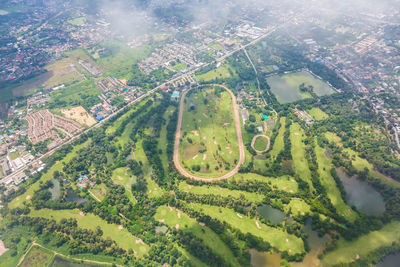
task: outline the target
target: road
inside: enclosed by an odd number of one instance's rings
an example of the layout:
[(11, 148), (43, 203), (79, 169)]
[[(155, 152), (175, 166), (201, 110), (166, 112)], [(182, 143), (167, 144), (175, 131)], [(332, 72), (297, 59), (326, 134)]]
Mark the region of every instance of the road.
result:
[(184, 92), (181, 98), (180, 102), (178, 120), (176, 133), (175, 138), (173, 160), (175, 166), (180, 173), (187, 178), (192, 179), (197, 181), (208, 182), (215, 182), (219, 181), (224, 180), (236, 174), (245, 160), (245, 148), (243, 142), (241, 128), (239, 113), (239, 108), (236, 101), (236, 98), (232, 91), (226, 87), (222, 85), (214, 84), (209, 85), (210, 86), (215, 86), (220, 87), (228, 91), (231, 96), (234, 110), (234, 118), (239, 150), (240, 154), (238, 163), (233, 170), (222, 176), (214, 178), (205, 178), (196, 176), (187, 172), (185, 168), (183, 168), (179, 160), (179, 151), (181, 132), (181, 128), (182, 124), (184, 107), (185, 103), (184, 101), (186, 95), (191, 89)]
[[(69, 144), (74, 141), (78, 139), (81, 135), (88, 132), (94, 128), (100, 127), (107, 121), (123, 110), (125, 107), (130, 106), (140, 101), (146, 97), (152, 94), (159, 89), (170, 83), (180, 80), (184, 75), (190, 75), (194, 73), (200, 69), (209, 65), (214, 62), (210, 62), (194, 69), (186, 73), (182, 74), (168, 81), (156, 87), (134, 101), (133, 101), (126, 106), (118, 110), (113, 113), (108, 117), (102, 121), (87, 129), (81, 133), (63, 143), (49, 151), (17, 171), (11, 174), (0, 179), (0, 185), (4, 184), (7, 181), (12, 177), (19, 174), (23, 172), (31, 166), (44, 158), (52, 155), (59, 149), (65, 145)], [(271, 34), (291, 21), (293, 18), (283, 24), (279, 26), (274, 27), (266, 33), (255, 39), (247, 44), (236, 49), (232, 51), (217, 59), (218, 63), (224, 60), (228, 57), (239, 51), (257, 43), (258, 42)]]

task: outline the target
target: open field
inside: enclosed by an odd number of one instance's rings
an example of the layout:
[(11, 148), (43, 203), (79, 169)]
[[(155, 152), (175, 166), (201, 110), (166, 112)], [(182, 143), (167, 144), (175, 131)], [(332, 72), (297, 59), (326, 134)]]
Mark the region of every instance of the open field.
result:
[(178, 250), (187, 258), (194, 267), (208, 267), (208, 266), (197, 258), (192, 255), (186, 250), (183, 248), (179, 246), (177, 246)]
[(311, 172), (309, 168), (308, 162), (306, 158), (305, 144), (303, 143), (304, 137), (304, 131), (298, 123), (293, 123), (290, 127), (291, 152), (292, 154), (293, 160), (292, 162), (294, 171), (306, 182), (308, 183), (311, 189), (313, 188), (311, 178)]
[(380, 247), (385, 246), (390, 246), (394, 242), (400, 242), (400, 221), (394, 221), (384, 226), (381, 230), (371, 232), (356, 239), (352, 241), (347, 241), (341, 238), (339, 241), (336, 249), (332, 251), (327, 253), (323, 258), (323, 262), (328, 265), (333, 265), (341, 263), (348, 263), (356, 259), (358, 254), (361, 257), (367, 255), (374, 250)]
[(235, 70), (228, 65), (226, 64), (224, 64), (219, 67), (208, 72), (204, 74), (196, 75), (197, 79), (201, 82), (206, 82), (211, 81), (218, 78), (228, 78), (232, 76), (236, 76), (236, 74)]
[(237, 163), (239, 159), (239, 152), (237, 136), (234, 120), (232, 114), (233, 110), (231, 97), (229, 93), (219, 88), (206, 88), (204, 89), (194, 90), (188, 93), (185, 99), (183, 114), (181, 134), (181, 140), (179, 150), (179, 160), (186, 170), (191, 173), (201, 177), (214, 177), (223, 175), (232, 169)]
[(325, 150), (317, 145), (315, 149), (318, 166), (318, 170), (320, 177), (321, 184), (325, 187), (328, 197), (331, 201), (333, 205), (337, 210), (340, 215), (353, 222), (356, 219), (357, 215), (344, 201), (341, 196), (341, 194), (337, 186), (335, 181), (331, 175), (329, 170), (333, 167), (331, 163), (325, 154)]
[(107, 192), (107, 188), (105, 184), (101, 184), (97, 185), (97, 183), (93, 188), (89, 189), (89, 191), (94, 197), (97, 201), (102, 201), (105, 197)]
[(280, 103), (283, 104), (294, 102), (303, 99), (312, 97), (309, 93), (304, 93), (300, 92), (299, 86), (303, 83), (306, 85), (313, 85), (315, 94), (319, 96), (328, 95), (334, 93), (334, 91), (328, 84), (323, 81), (318, 79), (308, 72), (304, 71), (303, 71), (281, 75), (274, 75), (267, 78), (267, 80), (270, 86), (272, 91), (275, 95)]
[(85, 24), (86, 20), (87, 19), (83, 17), (79, 17), (74, 19), (68, 20), (68, 24), (69, 23), (76, 26), (80, 26), (84, 24)]
[(274, 189), (280, 190), (288, 192), (293, 193), (297, 192), (298, 188), (297, 182), (291, 177), (290, 176), (272, 177), (267, 177), (263, 176), (253, 173), (238, 173), (231, 178), (229, 179), (239, 181), (244, 180), (242, 181), (249, 180), (263, 182), (268, 184)]
[(310, 212), (311, 211), (310, 207), (304, 200), (300, 199), (292, 199), (284, 208), (285, 213), (287, 213), (290, 211), (292, 212), (290, 213), (296, 216), (300, 216), (299, 215), (303, 216)]
[(67, 109), (62, 109), (61, 112), (65, 117), (72, 119), (76, 121), (82, 125), (91, 126), (96, 123), (96, 120), (90, 115), (88, 113), (82, 106), (76, 106), (78, 107), (74, 107)]
[(264, 151), (266, 149), (269, 142), (268, 143), (268, 138), (265, 136), (259, 136), (255, 139), (254, 148), (258, 151)]
[(272, 148), (269, 152), (269, 153), (273, 159), (284, 149), (284, 142), (285, 124), (286, 119), (285, 117), (281, 117), (280, 120), (281, 128), (280, 126), (278, 134), (273, 144)]
[(261, 223), (256, 220), (241, 214), (238, 215), (235, 211), (226, 208), (194, 203), (190, 203), (189, 206), (210, 216), (213, 218), (223, 221), (240, 230), (244, 233), (250, 233), (265, 240), (271, 244), (271, 246), (281, 251), (287, 251), (291, 255), (303, 252), (304, 250), (304, 245), (301, 239), (293, 235), (287, 233), (280, 229), (271, 227)]
[(137, 238), (130, 233), (124, 228), (120, 229), (122, 228), (118, 225), (114, 224), (109, 224), (96, 215), (90, 214), (85, 214), (80, 211), (76, 209), (72, 210), (55, 210), (44, 209), (40, 210), (34, 210), (28, 215), (34, 217), (41, 217), (49, 219), (53, 219), (59, 221), (63, 218), (72, 218), (76, 219), (80, 228), (95, 230), (98, 225), (103, 232), (103, 238), (110, 238), (115, 241), (122, 248), (126, 250), (133, 249), (140, 257), (147, 253), (148, 249), (147, 245), (143, 243)]
[(219, 255), (227, 262), (232, 266), (239, 266), (239, 264), (235, 258), (232, 252), (229, 248), (219, 237), (216, 233), (206, 226), (201, 226), (196, 220), (191, 218), (184, 213), (174, 208), (169, 207), (165, 206), (159, 206), (155, 215), (155, 219), (160, 222), (167, 224), (170, 228), (174, 228), (193, 233), (197, 237), (201, 239), (205, 245), (212, 249), (212, 251)]
[(146, 180), (147, 180), (147, 194), (149, 197), (150, 198), (158, 198), (162, 196), (165, 192), (162, 188), (159, 187), (157, 183), (148, 176)]
[(308, 110), (308, 112), (314, 119), (318, 121), (320, 120), (324, 120), (329, 118), (329, 116), (324, 112), (320, 109), (318, 108), (313, 108), (310, 110)]
[(34, 192), (38, 190), (40, 186), (41, 182), (44, 183), (52, 179), (55, 171), (62, 171), (63, 166), (63, 162), (67, 163), (73, 158), (76, 156), (78, 151), (83, 148), (87, 146), (90, 141), (91, 140), (89, 140), (84, 143), (76, 146), (74, 146), (73, 150), (69, 153), (59, 162), (54, 164), (47, 172), (43, 173), (41, 178), (36, 182), (30, 186), (29, 187), (25, 193), (12, 200), (9, 204), (9, 208), (13, 208), (20, 207), (24, 203), (22, 202), (27, 202), (27, 204), (32, 196), (33, 196)]
[(19, 266), (24, 267), (38, 267), (47, 266), (51, 263), (54, 256), (53, 254), (37, 246), (33, 246), (25, 257), (23, 261)]
[(213, 185), (209, 185), (195, 186), (189, 185), (185, 182), (181, 182), (179, 185), (179, 190), (186, 192), (191, 193), (198, 195), (209, 195), (207, 194), (225, 197), (243, 198), (253, 202), (262, 202), (264, 198), (264, 196), (256, 193), (251, 193), (243, 191), (237, 190), (231, 190)]

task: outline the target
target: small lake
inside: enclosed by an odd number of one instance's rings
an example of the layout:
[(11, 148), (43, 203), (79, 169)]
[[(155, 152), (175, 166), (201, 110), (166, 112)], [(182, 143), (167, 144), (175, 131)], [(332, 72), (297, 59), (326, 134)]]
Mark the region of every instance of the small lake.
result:
[(319, 237), (317, 232), (313, 230), (312, 229), (312, 219), (308, 218), (304, 227), (303, 226), (303, 231), (308, 234), (307, 242), (308, 242), (310, 246), (310, 250), (305, 257), (303, 261), (304, 262), (296, 262), (292, 263), (292, 267), (314, 267), (320, 266), (320, 260), (318, 259), (318, 255), (321, 251), (324, 246), (329, 240), (329, 238), (325, 236), (321, 237)]
[(67, 191), (66, 202), (76, 202), (78, 204), (84, 204), (88, 202), (88, 200), (84, 198), (82, 198), (73, 191), (74, 190), (68, 189)]
[(52, 195), (51, 199), (54, 200), (58, 200), (60, 197), (60, 184), (58, 180), (54, 179), (52, 179), (53, 187), (49, 188), (49, 191)]
[(285, 217), (285, 213), (268, 205), (267, 205), (263, 204), (265, 205), (260, 205), (257, 209), (258, 214), (263, 218), (275, 224), (277, 224), (283, 221)]
[(260, 252), (255, 249), (250, 249), (251, 261), (251, 265), (254, 267), (279, 267), (280, 265), (281, 259), (281, 255), (278, 253), (274, 253), (272, 254), (264, 252)]
[(9, 12), (5, 10), (1, 10), (0, 8), (0, 15), (5, 15), (9, 14)]
[(395, 267), (399, 266), (400, 258), (400, 253), (395, 253), (397, 254), (391, 254), (383, 258), (382, 261), (375, 265), (377, 267)]
[(336, 169), (337, 174), (342, 182), (346, 192), (346, 200), (350, 206), (355, 206), (359, 210), (367, 215), (374, 216), (378, 216), (382, 215), (385, 211), (385, 203), (383, 197), (370, 185), (366, 182), (358, 179), (355, 177), (351, 177), (344, 171), (340, 169)]

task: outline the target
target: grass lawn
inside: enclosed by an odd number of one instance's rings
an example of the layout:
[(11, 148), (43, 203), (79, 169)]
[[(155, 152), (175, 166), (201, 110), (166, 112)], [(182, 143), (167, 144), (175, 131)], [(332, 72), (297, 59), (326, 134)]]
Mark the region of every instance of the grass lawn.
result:
[(124, 228), (120, 229), (118, 225), (114, 224), (109, 224), (105, 221), (99, 217), (90, 213), (83, 216), (81, 215), (81, 211), (77, 209), (71, 210), (56, 210), (43, 209), (39, 210), (32, 210), (29, 216), (34, 217), (41, 217), (49, 219), (53, 219), (59, 221), (63, 218), (72, 218), (76, 219), (80, 228), (95, 230), (98, 225), (103, 231), (103, 238), (110, 238), (116, 242), (118, 246), (126, 250), (132, 249), (140, 256), (142, 256), (148, 252), (149, 248), (147, 245), (142, 243), (139, 239), (134, 236)]
[(162, 188), (159, 187), (157, 183), (152, 180), (148, 175), (147, 177), (147, 194), (149, 197), (150, 198), (158, 198), (162, 196), (165, 192)]
[(136, 199), (133, 197), (132, 192), (132, 184), (136, 183), (136, 176), (133, 175), (129, 169), (125, 167), (121, 167), (114, 170), (112, 174), (111, 178), (115, 184), (121, 185), (125, 187), (125, 193), (132, 203), (136, 203)]
[(309, 93), (304, 93), (300, 92), (299, 86), (303, 83), (306, 85), (312, 85), (314, 88), (314, 92), (319, 96), (327, 95), (335, 93), (334, 91), (328, 84), (323, 81), (318, 79), (308, 72), (304, 71), (303, 71), (281, 75), (276, 75), (270, 76), (267, 80), (271, 87), (272, 92), (276, 95), (278, 101), (283, 104), (288, 103), (294, 102), (299, 100), (312, 97)]
[(303, 216), (310, 212), (311, 211), (310, 207), (304, 200), (300, 199), (292, 199), (284, 208), (285, 213), (289, 213), (289, 209), (293, 215), (297, 216), (301, 215)]
[(162, 152), (162, 154), (160, 156), (161, 159), (163, 164), (164, 169), (167, 170), (169, 162), (168, 161), (168, 156), (166, 152), (167, 144), (168, 144), (167, 137), (167, 130), (166, 128), (169, 122), (169, 118), (173, 113), (175, 111), (175, 107), (171, 106), (172, 107), (169, 107), (163, 116), (163, 117), (166, 121), (166, 123), (162, 126), (160, 134), (160, 138), (158, 140), (158, 150), (159, 148)]
[(74, 19), (68, 20), (68, 24), (69, 23), (76, 26), (80, 26), (84, 24), (85, 24), (86, 20), (87, 19), (83, 17), (79, 17)]
[[(303, 241), (299, 238), (293, 235), (291, 235), (278, 228), (274, 228), (261, 223), (256, 220), (251, 218), (244, 215), (238, 214), (233, 210), (221, 207), (207, 205), (194, 203), (190, 203), (189, 206), (210, 216), (216, 219), (223, 221), (240, 230), (244, 233), (250, 233), (263, 239), (271, 244), (271, 246), (281, 251), (287, 251), (291, 255), (299, 253), (304, 252), (304, 246)], [(257, 225), (258, 222), (259, 228)], [(241, 216), (242, 218), (238, 217)]]
[[(239, 158), (238, 140), (234, 123), (232, 100), (230, 94), (224, 90), (219, 88), (204, 88), (206, 89), (193, 90), (186, 95), (182, 123), (181, 138), (179, 156), (182, 165), (190, 172), (201, 177), (214, 177), (223, 175), (233, 169)], [(194, 169), (197, 165), (198, 169)]]
[(251, 193), (243, 191), (237, 190), (231, 190), (214, 185), (209, 185), (195, 186), (189, 185), (185, 182), (181, 182), (179, 185), (179, 190), (186, 192), (192, 193), (198, 195), (209, 195), (207, 194), (225, 197), (243, 198), (253, 202), (262, 202), (264, 198), (264, 196), (256, 193)]
[(17, 151), (10, 153), (9, 156), (11, 160), (13, 160), (19, 157), (19, 152)]
[(206, 267), (208, 266), (197, 258), (192, 255), (186, 250), (183, 248), (179, 246), (177, 246), (178, 250), (185, 256), (194, 267)]
[(20, 196), (19, 196), (12, 200), (9, 204), (9, 208), (12, 209), (17, 207), (21, 207), (23, 204), (23, 202), (30, 202), (29, 199), (33, 196), (34, 192), (38, 190), (40, 185), (40, 180), (44, 183), (52, 179), (53, 177), (53, 173), (56, 171), (62, 171), (63, 166), (63, 162), (67, 163), (75, 157), (80, 149), (86, 147), (90, 141), (91, 140), (89, 140), (84, 143), (76, 146), (75, 146), (71, 152), (64, 157), (64, 159), (59, 162), (54, 164), (46, 173), (43, 173), (40, 179), (29, 187), (25, 193)]
[(324, 120), (329, 118), (328, 114), (327, 114), (320, 109), (318, 108), (313, 108), (310, 110), (308, 110), (308, 112), (314, 119), (318, 121), (320, 120)]
[(259, 151), (262, 151), (266, 149), (268, 143), (268, 139), (264, 137), (261, 136), (257, 138), (254, 145), (255, 149)]
[(303, 143), (304, 137), (304, 132), (298, 123), (293, 123), (290, 127), (291, 152), (293, 158), (292, 162), (294, 170), (304, 181), (308, 183), (311, 190), (313, 187), (311, 177), (311, 172), (309, 168), (308, 162), (306, 158), (305, 144)]
[(235, 258), (232, 252), (229, 248), (219, 237), (216, 233), (206, 226), (202, 226), (194, 219), (190, 217), (184, 213), (174, 208), (170, 208), (166, 206), (161, 206), (157, 208), (157, 213), (154, 215), (155, 219), (166, 224), (172, 228), (177, 228), (184, 231), (188, 231), (194, 234), (198, 238), (202, 239), (203, 243), (210, 248), (214, 252), (223, 258), (231, 266), (239, 266), (239, 264)]
[(98, 184), (100, 185), (96, 185), (88, 191), (91, 192), (96, 198), (94, 199), (102, 201), (106, 195), (107, 191), (107, 188), (105, 184)]
[(105, 57), (101, 57), (97, 59), (97, 63), (105, 69), (107, 70), (107, 73), (117, 78), (122, 78), (129, 79), (129, 73), (132, 69), (132, 66), (142, 59), (146, 58), (150, 54), (151, 50), (151, 46), (144, 46), (136, 48), (131, 48), (125, 44), (121, 42), (114, 40), (110, 40), (112, 41), (107, 41), (99, 45), (99, 46), (107, 49), (111, 54)]
[(54, 255), (51, 253), (37, 246), (33, 246), (25, 257), (23, 261), (19, 266), (24, 267), (38, 267), (47, 266), (52, 262)]
[(339, 241), (336, 249), (332, 251), (327, 253), (323, 258), (323, 262), (328, 265), (335, 265), (341, 263), (348, 263), (356, 259), (357, 255), (361, 257), (368, 255), (369, 253), (378, 248), (384, 246), (390, 246), (394, 242), (400, 242), (400, 221), (393, 221), (385, 226), (380, 230), (371, 232), (356, 239), (352, 241), (347, 241), (341, 238)]
[(178, 72), (185, 70), (187, 67), (185, 64), (179, 63), (174, 64), (176, 65), (171, 65), (170, 67)]
[(253, 180), (266, 183), (270, 185), (272, 189), (284, 191), (288, 192), (293, 193), (297, 192), (298, 188), (297, 182), (291, 177), (290, 176), (272, 177), (267, 177), (263, 176), (253, 173), (239, 173), (230, 178), (230, 179), (238, 181), (238, 182), (242, 180)]
[(356, 219), (357, 215), (344, 201), (337, 186), (335, 181), (331, 175), (330, 170), (332, 167), (330, 160), (326, 157), (324, 149), (316, 145), (315, 149), (318, 166), (318, 171), (320, 178), (321, 184), (325, 187), (328, 197), (331, 201), (333, 205), (337, 210), (340, 215), (346, 217), (348, 220), (353, 221)]
[(219, 67), (208, 72), (204, 74), (196, 75), (197, 79), (201, 82), (205, 82), (213, 80), (217, 78), (229, 78), (233, 76), (236, 76), (236, 73), (234, 69), (227, 64), (224, 64)]
[(280, 120), (281, 127), (280, 128), (277, 136), (272, 146), (272, 147), (268, 153), (271, 155), (271, 158), (275, 159), (280, 152), (284, 149), (284, 142), (285, 124), (286, 119), (285, 117), (281, 117)]

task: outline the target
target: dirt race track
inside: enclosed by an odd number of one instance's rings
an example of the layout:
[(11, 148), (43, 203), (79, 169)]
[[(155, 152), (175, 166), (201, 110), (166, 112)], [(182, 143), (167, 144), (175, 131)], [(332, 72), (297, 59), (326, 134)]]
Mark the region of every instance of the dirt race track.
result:
[(231, 177), (237, 173), (245, 160), (245, 150), (243, 142), (240, 122), (239, 113), (239, 109), (236, 100), (236, 98), (232, 91), (223, 85), (213, 84), (208, 85), (222, 88), (228, 91), (231, 96), (234, 110), (234, 118), (236, 130), (238, 141), (240, 156), (239, 160), (236, 166), (231, 171), (227, 173), (222, 176), (213, 178), (207, 178), (199, 177), (189, 173), (185, 168), (183, 168), (179, 160), (179, 151), (181, 132), (181, 128), (182, 124), (184, 107), (185, 103), (184, 102), (186, 94), (192, 89), (185, 91), (182, 95), (180, 102), (178, 120), (174, 146), (174, 153), (173, 158), (174, 164), (178, 171), (184, 176), (190, 179), (205, 182), (214, 182), (223, 180)]

